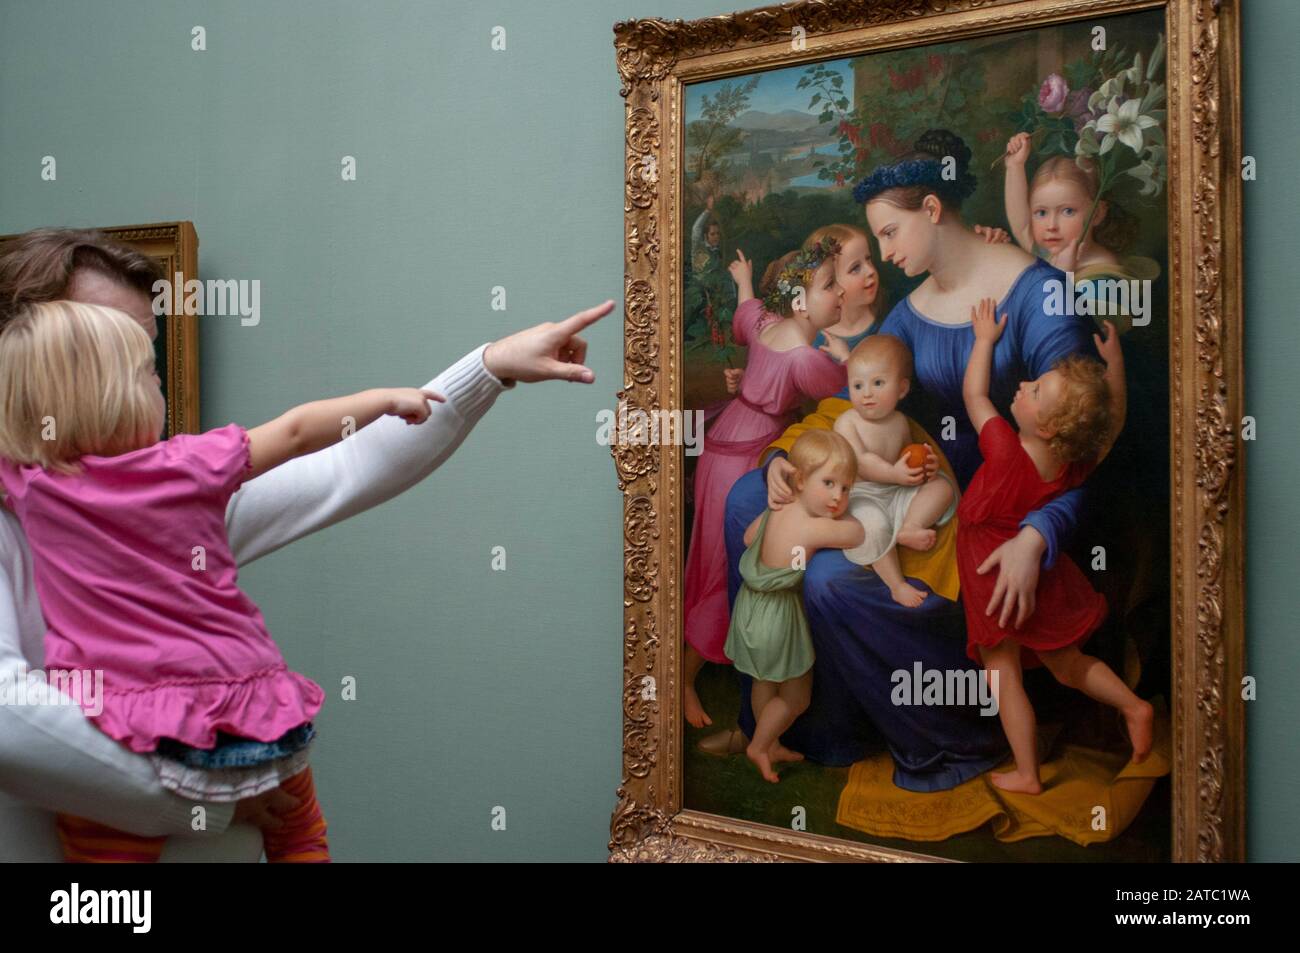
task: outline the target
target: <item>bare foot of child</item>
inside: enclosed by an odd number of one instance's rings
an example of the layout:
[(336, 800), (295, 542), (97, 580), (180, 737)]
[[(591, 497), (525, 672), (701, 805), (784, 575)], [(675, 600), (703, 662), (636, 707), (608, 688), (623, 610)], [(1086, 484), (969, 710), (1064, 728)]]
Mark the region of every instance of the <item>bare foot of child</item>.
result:
[(1003, 790), (1034, 795), (1040, 794), (1042, 790), (1041, 784), (1036, 777), (1021, 774), (1015, 771), (1010, 771), (990, 776), (993, 785)]
[(774, 763), (789, 762), (799, 762), (804, 760), (805, 756), (801, 753), (787, 748), (779, 743), (774, 743), (769, 750), (770, 761)]
[(701, 728), (712, 724), (711, 719), (704, 710), (694, 687), (688, 684), (684, 691), (684, 712), (687, 722), (694, 727)]
[(752, 742), (746, 750), (746, 755), (758, 768), (764, 779), (774, 783), (779, 782), (779, 778), (772, 767), (769, 751), (757, 749)]
[(1125, 720), (1129, 736), (1134, 749), (1132, 759), (1133, 763), (1142, 763), (1149, 754), (1153, 743), (1153, 733), (1154, 711), (1153, 706), (1148, 702), (1140, 700), (1139, 704), (1122, 712)]
[(938, 535), (935, 530), (919, 527), (904, 525), (900, 530), (896, 538), (897, 544), (917, 551), (929, 551), (935, 544)]
[(926, 594), (905, 582), (901, 582), (896, 586), (890, 586), (891, 596), (896, 602), (906, 607), (918, 607), (924, 600)]

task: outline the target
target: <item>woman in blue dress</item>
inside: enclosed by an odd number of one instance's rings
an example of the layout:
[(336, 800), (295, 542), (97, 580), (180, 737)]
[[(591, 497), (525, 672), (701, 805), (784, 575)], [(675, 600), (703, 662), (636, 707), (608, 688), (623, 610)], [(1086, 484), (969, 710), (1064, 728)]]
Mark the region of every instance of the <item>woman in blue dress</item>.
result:
[[(928, 275), (921, 285), (892, 309), (878, 331), (900, 337), (914, 353), (915, 375), (912, 391), (900, 406), (941, 446), (961, 487), (966, 487), (980, 462), (977, 437), (966, 416), (960, 388), (974, 340), (970, 308), (983, 297), (993, 297), (1009, 321), (996, 349), (989, 397), (1004, 415), (1020, 381), (1042, 375), (1059, 358), (1075, 352), (1098, 358), (1087, 319), (1051, 313), (1051, 281), (1065, 281), (1063, 273), (1012, 244), (990, 244), (962, 220), (959, 207), (977, 185), (968, 167), (971, 151), (959, 137), (945, 130), (930, 130), (917, 140), (913, 154), (877, 169), (854, 189), (884, 258), (909, 276)], [(805, 571), (804, 598), (817, 656), (811, 706), (781, 739), (785, 745), (824, 765), (846, 765), (862, 759), (885, 742), (894, 758), (894, 783), (912, 791), (949, 790), (1004, 760), (1007, 748), (996, 717), (982, 717), (979, 704), (894, 705), (896, 672), (969, 670), (962, 605), (936, 594), (922, 579), (908, 577), (927, 597), (917, 609), (897, 605), (879, 577), (848, 561), (840, 550), (815, 553)], [(998, 586), (989, 608), (1003, 623), (1019, 624), (1032, 613), (1039, 569), (1052, 565), (1082, 513), (1086, 486), (1077, 488), (1027, 516), (1018, 535), (990, 556), (985, 571), (998, 573)], [(726, 530), (731, 596), (738, 590), (744, 528), (770, 501), (776, 506), (792, 498), (785, 480), (791, 466), (780, 451), (736, 482), (727, 499)], [(742, 700), (740, 729), (752, 737), (753, 714)], [(926, 470), (938, 466), (931, 452)]]

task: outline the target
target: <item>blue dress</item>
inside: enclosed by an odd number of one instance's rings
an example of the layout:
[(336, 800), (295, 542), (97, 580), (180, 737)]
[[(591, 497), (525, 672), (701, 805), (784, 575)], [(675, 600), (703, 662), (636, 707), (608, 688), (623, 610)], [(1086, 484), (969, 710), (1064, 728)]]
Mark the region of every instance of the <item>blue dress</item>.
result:
[[(816, 654), (810, 707), (781, 738), (784, 744), (825, 765), (847, 765), (862, 759), (885, 743), (895, 762), (894, 782), (903, 789), (925, 792), (950, 789), (998, 765), (1008, 751), (998, 717), (982, 717), (977, 706), (895, 706), (891, 701), (894, 671), (912, 672), (918, 662), (924, 669), (961, 670), (975, 667), (966, 655), (963, 606), (931, 593), (923, 581), (909, 577), (910, 583), (928, 594), (920, 607), (906, 608), (893, 601), (886, 584), (832, 549), (816, 552), (805, 570), (804, 599)], [(972, 324), (945, 325), (919, 314), (906, 298), (893, 308), (878, 332), (898, 335), (913, 350), (915, 386), (899, 407), (939, 441), (963, 490), (980, 464), (977, 436), (967, 417), (960, 390), (974, 338)], [(1034, 261), (1018, 277), (997, 310), (1008, 314), (1007, 326), (994, 351), (989, 398), (1006, 417), (1019, 380), (1040, 376), (1058, 359), (1074, 352), (1098, 358), (1090, 318), (1048, 314), (1047, 279), (1065, 280), (1064, 274), (1044, 261)], [(745, 528), (766, 506), (766, 469), (755, 469), (738, 480), (728, 495), (725, 526), (729, 568), (729, 592), (733, 600), (740, 584), (738, 568)], [(1085, 486), (1062, 495), (1026, 518), (1048, 540), (1047, 565), (1051, 564), (1081, 515)], [(740, 727), (752, 738), (754, 727), (748, 677), (742, 675)], [(955, 439), (943, 440), (943, 420), (948, 415), (955, 420)]]

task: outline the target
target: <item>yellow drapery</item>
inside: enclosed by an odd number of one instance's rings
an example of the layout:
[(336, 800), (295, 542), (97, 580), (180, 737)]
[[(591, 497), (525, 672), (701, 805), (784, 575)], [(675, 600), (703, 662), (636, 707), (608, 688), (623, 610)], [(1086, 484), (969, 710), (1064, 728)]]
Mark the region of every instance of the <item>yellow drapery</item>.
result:
[[(1156, 710), (1152, 753), (1142, 764), (1129, 763), (1129, 753), (1104, 751), (1066, 743), (1039, 769), (1044, 791), (1038, 795), (1008, 793), (992, 785), (987, 772), (948, 791), (920, 793), (897, 788), (892, 781), (893, 763), (887, 751), (853, 765), (839, 801), (836, 822), (871, 835), (922, 841), (937, 841), (975, 829), (991, 821), (991, 832), (999, 841), (1012, 842), (1039, 836), (1060, 835), (1081, 846), (1113, 840), (1133, 822), (1158, 779), (1171, 772), (1170, 719), (1163, 699), (1153, 699)], [(995, 771), (1009, 770), (1014, 764), (1010, 759)]]

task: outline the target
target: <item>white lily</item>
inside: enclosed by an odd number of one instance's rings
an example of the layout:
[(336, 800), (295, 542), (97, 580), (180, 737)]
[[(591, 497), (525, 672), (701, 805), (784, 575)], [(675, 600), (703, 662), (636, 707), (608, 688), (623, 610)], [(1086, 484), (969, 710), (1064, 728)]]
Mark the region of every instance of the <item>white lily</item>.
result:
[(1076, 157), (1090, 157), (1099, 154), (1099, 143), (1096, 132), (1096, 120), (1090, 120), (1080, 131), (1076, 142), (1075, 151)]
[(1158, 37), (1157, 43), (1151, 54), (1151, 59), (1147, 67), (1146, 74), (1147, 79), (1152, 79), (1163, 60), (1165, 51), (1165, 37), (1162, 32)]
[(1152, 117), (1140, 113), (1140, 101), (1131, 98), (1120, 105), (1117, 97), (1108, 104), (1107, 113), (1097, 119), (1097, 130), (1105, 134), (1099, 151), (1103, 154), (1109, 151), (1117, 140), (1128, 146), (1136, 153), (1141, 153), (1143, 146), (1143, 130), (1159, 125)]
[(1150, 86), (1146, 93), (1142, 98), (1139, 110), (1142, 114), (1149, 114), (1156, 108), (1162, 105), (1165, 99), (1165, 87), (1161, 84), (1155, 83)]
[(1163, 182), (1163, 178), (1158, 167), (1147, 161), (1144, 161), (1126, 171), (1126, 174), (1133, 176), (1143, 183), (1140, 194), (1144, 196), (1158, 194)]
[(1133, 64), (1130, 69), (1123, 71), (1123, 75), (1135, 86), (1141, 82), (1144, 77), (1144, 71), (1142, 65), (1142, 59), (1140, 51), (1135, 54)]

